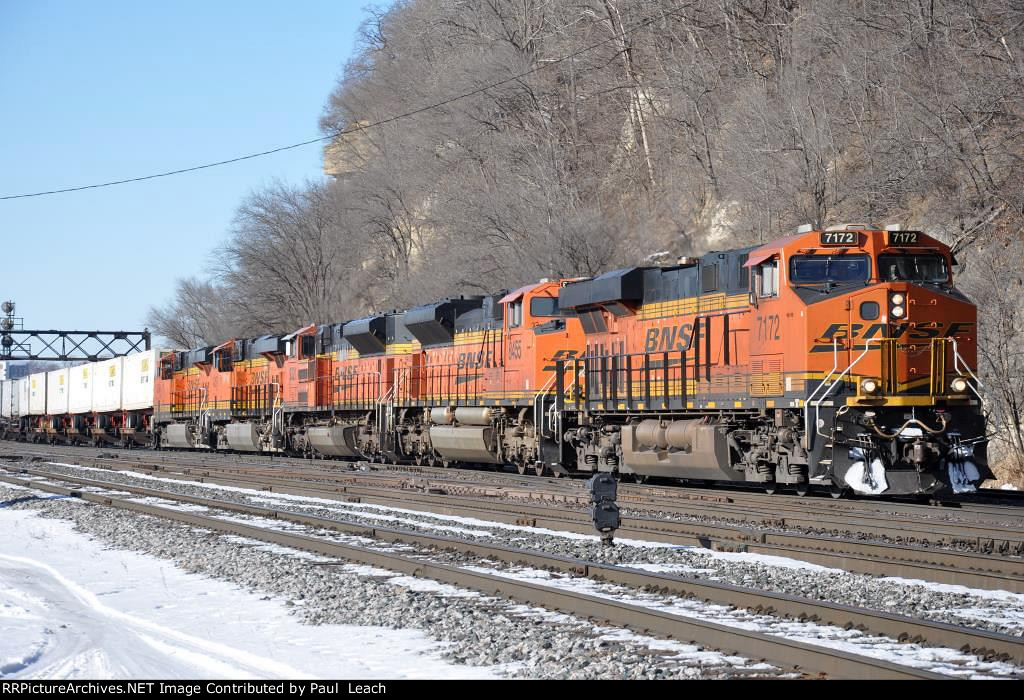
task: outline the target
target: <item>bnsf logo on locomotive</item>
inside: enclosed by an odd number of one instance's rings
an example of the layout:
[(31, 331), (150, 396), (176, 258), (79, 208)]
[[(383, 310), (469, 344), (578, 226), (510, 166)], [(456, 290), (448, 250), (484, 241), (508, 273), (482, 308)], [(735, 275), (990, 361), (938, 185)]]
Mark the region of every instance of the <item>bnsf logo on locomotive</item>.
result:
[(810, 352), (831, 352), (833, 340), (839, 339), (866, 340), (876, 338), (904, 338), (908, 340), (928, 340), (941, 337), (952, 337), (969, 333), (976, 325), (972, 322), (952, 322), (947, 325), (940, 322), (916, 325), (912, 321), (892, 324), (878, 323), (869, 325), (856, 323), (852, 324), (835, 323), (829, 325), (822, 335), (815, 340)]
[(263, 370), (250, 373), (248, 380), (248, 385), (262, 385), (270, 383), (269, 370)]
[[(668, 326), (651, 328), (646, 331), (645, 342), (645, 351), (649, 353), (679, 350), (688, 350), (691, 345), (694, 333), (692, 323), (685, 323), (678, 326)], [(697, 333), (699, 339), (700, 333), (699, 329)]]
[(493, 351), (489, 350), (488, 351), (470, 352), (459, 353), (457, 360), (457, 365), (458, 369), (489, 367), (495, 366), (495, 359)]

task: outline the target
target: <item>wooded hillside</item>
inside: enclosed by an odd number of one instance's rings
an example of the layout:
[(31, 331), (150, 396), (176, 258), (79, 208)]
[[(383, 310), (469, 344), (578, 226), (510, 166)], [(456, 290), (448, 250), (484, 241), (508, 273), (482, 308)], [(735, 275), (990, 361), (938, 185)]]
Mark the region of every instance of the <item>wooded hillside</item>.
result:
[(591, 275), (620, 265), (673, 260), (678, 255), (741, 245), (789, 234), (801, 223), (896, 222), (937, 235), (958, 250), (961, 283), (983, 308), (983, 358), (994, 423), (1013, 448), (1015, 466), (1022, 468), (1024, 291), (1022, 225), (1024, 218), (1024, 5), (1013, 0), (738, 0), (407, 0), (375, 14), (360, 30), (360, 48), (329, 97), (320, 125), (325, 135), (340, 134), (325, 151), (329, 181), (267, 188), (242, 203), (225, 245), (216, 248), (208, 279), (181, 280), (177, 297), (151, 313), (151, 326), (177, 344), (192, 346), (238, 335), (292, 330), (311, 321), (340, 320), (449, 295), (511, 288), (542, 277)]

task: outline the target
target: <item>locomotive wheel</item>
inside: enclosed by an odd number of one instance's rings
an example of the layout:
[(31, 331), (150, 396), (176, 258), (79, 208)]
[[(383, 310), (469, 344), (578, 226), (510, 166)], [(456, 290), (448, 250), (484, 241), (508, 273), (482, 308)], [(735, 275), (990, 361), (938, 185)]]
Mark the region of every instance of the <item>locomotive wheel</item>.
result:
[(515, 466), (516, 470), (519, 475), (524, 475), (527, 473), (528, 465), (524, 459), (520, 459), (515, 462)]
[(795, 491), (799, 497), (803, 497), (807, 495), (809, 491), (809, 484), (805, 483), (801, 483), (796, 486)]
[(541, 461), (538, 461), (533, 464), (533, 473), (537, 476), (543, 476), (548, 467)]
[(834, 486), (830, 489), (830, 494), (833, 499), (838, 499), (844, 496), (846, 490), (841, 488)]
[(421, 454), (417, 454), (414, 459), (414, 462), (416, 466), (423, 466), (425, 462), (425, 457)]
[(765, 482), (764, 489), (767, 494), (771, 495), (776, 493), (777, 487), (776, 482)]
[(637, 474), (633, 474), (633, 481), (638, 484), (646, 484), (649, 480), (649, 475)]

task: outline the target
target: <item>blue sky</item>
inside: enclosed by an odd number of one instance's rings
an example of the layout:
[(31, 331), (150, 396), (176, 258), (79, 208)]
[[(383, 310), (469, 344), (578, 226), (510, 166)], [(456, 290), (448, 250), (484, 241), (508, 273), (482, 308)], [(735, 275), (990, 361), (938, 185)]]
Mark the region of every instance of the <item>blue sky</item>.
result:
[[(359, 23), (367, 16), (364, 2), (305, 0), (294, 2), (99, 2), (27, 0), (0, 0), (0, 195), (55, 189), (148, 174), (238, 156), (316, 137), (318, 118), (354, 46)], [(250, 192), (280, 179), (291, 184), (321, 177), (320, 146), (312, 146), (205, 171), (96, 190), (0, 202), (0, 297), (15, 299), (28, 328), (141, 329), (148, 307), (171, 296), (175, 278), (200, 274), (228, 229), (236, 206)]]

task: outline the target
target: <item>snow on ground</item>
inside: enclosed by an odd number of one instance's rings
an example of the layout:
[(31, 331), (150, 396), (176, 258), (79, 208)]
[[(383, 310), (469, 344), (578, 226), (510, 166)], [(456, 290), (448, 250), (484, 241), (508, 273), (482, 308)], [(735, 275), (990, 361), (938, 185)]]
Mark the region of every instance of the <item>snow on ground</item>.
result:
[(453, 665), (439, 658), (440, 645), (417, 631), (343, 625), (308, 626), (290, 614), (284, 600), (264, 598), (230, 584), (180, 570), (162, 559), (125, 551), (107, 549), (64, 521), (41, 518), (29, 511), (0, 509), (0, 630), (0, 678), (298, 678), (321, 677), (428, 678), (476, 678), (497, 676), (496, 669)]
[(736, 628), (764, 633), (806, 643), (962, 678), (1005, 678), (1018, 676), (1022, 670), (1013, 664), (995, 661), (983, 661), (977, 657), (952, 649), (913, 643), (902, 643), (892, 638), (845, 629), (831, 625), (788, 620), (721, 605), (677, 597), (640, 594), (620, 586), (601, 583), (591, 579), (571, 577), (548, 571), (524, 567), (502, 570), (484, 566), (471, 566), (467, 569), (563, 590), (577, 592)]
[[(441, 523), (454, 522), (468, 527), (465, 533), (483, 537), (493, 534), (494, 530), (523, 532), (581, 541), (599, 541), (600, 537), (596, 535), (509, 524), (477, 518), (442, 514), (368, 503), (352, 503), (326, 498), (277, 493), (268, 496), (267, 492), (248, 488), (154, 476), (132, 472), (127, 475), (139, 479), (234, 492), (247, 496), (252, 502), (275, 508), (292, 502), (297, 505), (314, 505), (342, 516), (350, 514), (369, 519), (411, 524), (424, 529), (459, 530)], [(623, 546), (656, 549), (695, 549), (714, 559), (786, 569), (810, 571), (825, 574), (845, 574), (843, 569), (824, 566), (786, 557), (748, 552), (729, 552), (664, 542), (616, 537), (616, 543)], [(882, 580), (901, 586), (917, 586), (940, 592), (960, 593), (993, 600), (994, 604), (984, 615), (1016, 623), (1020, 621), (1019, 616), (998, 606), (999, 601), (1024, 607), (1024, 594), (935, 583), (927, 580), (889, 577)], [(653, 572), (679, 575), (708, 574), (713, 570), (677, 564), (652, 564), (632, 563), (627, 566)], [(53, 465), (100, 473), (109, 473), (109, 470), (67, 463), (48, 462)], [(960, 616), (968, 620), (973, 610), (962, 610)], [(281, 527), (281, 522), (275, 522), (272, 527)], [(441, 521), (435, 525), (431, 520)]]
[[(367, 503), (352, 503), (326, 498), (279, 493), (268, 496), (266, 491), (207, 482), (168, 478), (133, 472), (127, 472), (125, 476), (145, 480), (239, 493), (248, 497), (254, 503), (261, 503), (268, 506), (278, 506), (288, 502), (304, 505), (313, 505), (341, 514), (352, 513), (368, 519), (385, 520), (416, 525), (423, 528), (445, 531), (459, 530), (459, 528), (441, 524), (431, 524), (423, 520), (435, 520), (445, 522), (454, 522), (474, 528), (482, 528), (556, 536), (564, 539), (600, 542), (600, 536), (538, 527), (530, 527), (456, 515), (438, 514), (417, 510)], [(677, 544), (617, 537), (615, 541), (619, 544), (638, 548), (667, 549), (681, 548)], [(110, 470), (68, 463), (46, 462), (51, 465), (72, 468), (78, 470), (107, 474)], [(491, 532), (463, 529), (463, 533), (486, 537)]]

